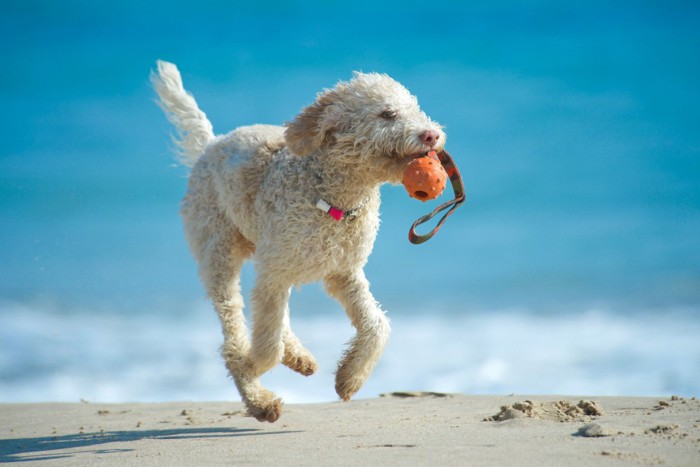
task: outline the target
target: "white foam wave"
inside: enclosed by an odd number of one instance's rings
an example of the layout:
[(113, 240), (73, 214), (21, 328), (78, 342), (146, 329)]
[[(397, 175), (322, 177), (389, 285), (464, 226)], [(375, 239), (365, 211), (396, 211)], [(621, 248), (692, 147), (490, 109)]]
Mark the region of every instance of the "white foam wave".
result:
[[(518, 310), (464, 313), (460, 315), (392, 316), (393, 332), (385, 354), (358, 397), (365, 398), (397, 390), (421, 390), (483, 394), (687, 395), (700, 394), (700, 317), (692, 312), (628, 315), (596, 310), (578, 314), (544, 315)], [(108, 402), (196, 400), (235, 400), (239, 399), (218, 354), (221, 337), (215, 316), (209, 305), (202, 302), (194, 313), (170, 315), (166, 312), (131, 315), (59, 310), (51, 307), (0, 303), (0, 402), (61, 401), (87, 400)], [(335, 400), (333, 373), (344, 344), (353, 334), (348, 321), (343, 315), (319, 317), (292, 317), (292, 327), (318, 359), (320, 371), (306, 379), (281, 366), (264, 376), (263, 383), (290, 402), (315, 402)]]

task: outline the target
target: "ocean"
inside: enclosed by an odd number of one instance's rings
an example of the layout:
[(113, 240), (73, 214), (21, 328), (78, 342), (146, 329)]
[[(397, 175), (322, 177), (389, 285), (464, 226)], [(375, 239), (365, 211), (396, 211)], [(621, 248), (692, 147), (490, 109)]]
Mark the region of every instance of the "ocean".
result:
[[(251, 123), (283, 124), (314, 99), (316, 93), (352, 76), (352, 70), (385, 72), (408, 87), (429, 116), (446, 127), (447, 147), (461, 169), (468, 199), (430, 242), (415, 247), (406, 240), (411, 223), (451, 195), (424, 204), (409, 198), (401, 186), (383, 186), (382, 227), (366, 271), (374, 293), (392, 321), (393, 333), (384, 356), (358, 397), (366, 398), (401, 389), (479, 394), (700, 395), (700, 6), (697, 2), (549, 1), (401, 2), (161, 1), (149, 2), (41, 1), (4, 1), (0, 6), (0, 103), (0, 338), (0, 402), (238, 400), (218, 353), (221, 336), (215, 313), (207, 301), (186, 244), (178, 210), (187, 182), (187, 169), (176, 165), (170, 127), (156, 104), (147, 78), (157, 59), (173, 61), (218, 134)], [(291, 402), (334, 401), (333, 371), (352, 329), (341, 307), (313, 283), (292, 292), (291, 325), (320, 362), (319, 374), (304, 379), (281, 366), (263, 377), (264, 384)], [(242, 277), (246, 299), (254, 280), (254, 268), (247, 264)]]

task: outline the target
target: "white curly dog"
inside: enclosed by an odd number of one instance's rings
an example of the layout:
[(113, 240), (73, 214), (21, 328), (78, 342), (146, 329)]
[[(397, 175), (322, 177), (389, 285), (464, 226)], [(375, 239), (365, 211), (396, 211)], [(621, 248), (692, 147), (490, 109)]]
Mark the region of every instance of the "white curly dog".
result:
[[(200, 110), (191, 94), (184, 90), (178, 69), (171, 63), (157, 61), (158, 72), (150, 75), (162, 107), (178, 131), (181, 162), (192, 168), (182, 210), (187, 240), (197, 261), (201, 278), (221, 321), (224, 337), (221, 354), (250, 414), (260, 421), (276, 422), (282, 412), (282, 400), (261, 385), (258, 377), (280, 363), (308, 377), (318, 368), (313, 356), (300, 342), (290, 328), (288, 302), (291, 286), (323, 280), (328, 293), (343, 305), (356, 331), (337, 367), (335, 389), (341, 399), (347, 401), (361, 388), (379, 359), (390, 334), (390, 323), (371, 293), (363, 271), (379, 228), (380, 184), (401, 182), (407, 163), (431, 149), (441, 150), (446, 140), (443, 130), (420, 110), (416, 99), (405, 87), (384, 74), (358, 73), (348, 82), (339, 82), (333, 89), (325, 90), (286, 126), (258, 125), (240, 127), (225, 135), (215, 136), (207, 116)], [(239, 281), (242, 264), (254, 258), (256, 279), (252, 294), (252, 335), (248, 336)]]

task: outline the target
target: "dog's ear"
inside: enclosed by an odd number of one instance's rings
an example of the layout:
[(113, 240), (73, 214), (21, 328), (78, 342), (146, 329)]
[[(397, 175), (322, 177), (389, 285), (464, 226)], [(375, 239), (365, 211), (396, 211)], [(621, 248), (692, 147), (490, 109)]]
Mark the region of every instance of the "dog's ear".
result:
[(302, 156), (308, 155), (315, 150), (320, 148), (326, 139), (332, 132), (338, 128), (340, 111), (334, 103), (336, 99), (336, 90), (327, 90), (319, 95), (315, 103), (302, 110), (292, 122), (286, 123), (285, 138), (288, 146), (292, 153)]

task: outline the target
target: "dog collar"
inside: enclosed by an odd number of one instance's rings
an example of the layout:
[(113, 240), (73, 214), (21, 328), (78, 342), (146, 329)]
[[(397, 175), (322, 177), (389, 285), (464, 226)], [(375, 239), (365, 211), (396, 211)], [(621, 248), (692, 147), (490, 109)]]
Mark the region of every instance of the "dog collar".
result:
[(337, 221), (339, 221), (346, 217), (355, 217), (362, 206), (352, 210), (346, 211), (340, 209), (331, 205), (323, 199), (319, 199), (316, 203), (316, 207), (320, 210), (334, 218)]

